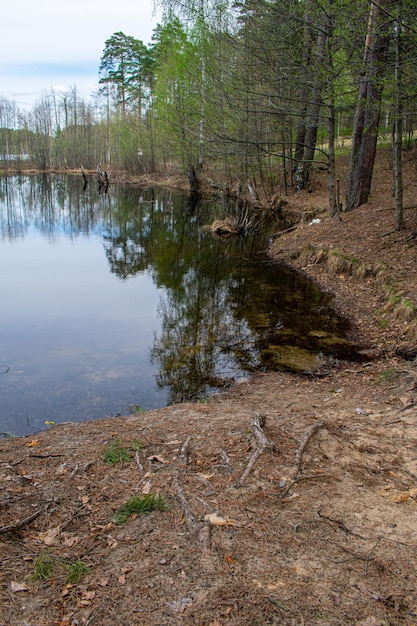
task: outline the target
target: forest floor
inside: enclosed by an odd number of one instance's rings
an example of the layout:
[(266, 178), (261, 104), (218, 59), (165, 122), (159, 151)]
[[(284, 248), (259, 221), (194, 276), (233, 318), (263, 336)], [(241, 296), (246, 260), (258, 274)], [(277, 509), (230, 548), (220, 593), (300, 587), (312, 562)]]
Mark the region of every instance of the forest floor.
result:
[[(337, 220), (328, 217), (324, 173), (314, 174), (311, 192), (288, 197), (287, 213), (306, 219), (295, 230), (275, 238), (270, 255), (302, 271), (335, 296), (336, 308), (351, 320), (350, 335), (363, 347), (364, 361), (335, 363), (325, 376), (302, 377), (286, 372), (261, 374), (203, 403), (183, 404), (124, 417), (55, 426), (37, 436), (0, 440), (0, 625), (134, 625), (334, 625), (354, 624), (364, 626), (417, 624), (417, 370), (414, 359), (417, 292), (416, 208), (406, 208), (406, 229), (395, 233), (390, 165), (380, 157), (369, 203)], [(405, 154), (405, 206), (416, 205), (416, 152)], [(154, 508), (145, 514), (132, 505)], [(124, 460), (110, 464), (120, 454)]]

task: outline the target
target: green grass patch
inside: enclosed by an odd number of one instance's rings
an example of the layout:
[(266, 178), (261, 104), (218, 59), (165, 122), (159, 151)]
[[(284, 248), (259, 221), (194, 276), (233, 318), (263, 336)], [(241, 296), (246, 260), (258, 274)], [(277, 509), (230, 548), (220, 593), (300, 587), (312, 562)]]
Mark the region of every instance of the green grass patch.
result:
[(74, 584), (78, 583), (82, 579), (84, 575), (89, 574), (90, 570), (89, 566), (78, 558), (75, 562), (71, 563), (67, 563), (66, 566), (69, 570), (66, 580), (66, 582), (70, 584)]
[(143, 496), (134, 496), (128, 499), (114, 514), (113, 518), (116, 524), (125, 524), (133, 514), (146, 514), (156, 510), (165, 510), (168, 508), (162, 497), (160, 495), (156, 496), (152, 494), (148, 494)]
[(55, 570), (55, 563), (52, 557), (49, 553), (45, 551), (40, 554), (34, 561), (34, 572), (30, 578), (32, 580), (43, 581), (51, 579), (53, 577)]
[(103, 454), (103, 461), (111, 465), (114, 465), (118, 463), (129, 462), (131, 458), (132, 453), (140, 449), (140, 443), (136, 441), (131, 442), (127, 444), (123, 444), (119, 439), (114, 439), (108, 447), (104, 449)]

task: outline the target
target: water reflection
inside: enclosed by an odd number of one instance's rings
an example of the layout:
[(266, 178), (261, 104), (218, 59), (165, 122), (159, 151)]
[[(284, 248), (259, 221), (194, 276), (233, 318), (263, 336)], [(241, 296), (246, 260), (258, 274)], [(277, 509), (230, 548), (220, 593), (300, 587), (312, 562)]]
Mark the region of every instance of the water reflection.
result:
[(265, 228), (260, 236), (219, 242), (201, 227), (221, 215), (222, 207), (216, 203), (191, 205), (185, 196), (165, 190), (112, 185), (107, 195), (99, 195), (93, 181), (84, 189), (82, 176), (18, 176), (0, 179), (0, 261), (2, 265), (1, 288), (6, 303), (0, 324), (1, 362), (10, 369), (0, 377), (0, 429), (21, 433), (40, 427), (45, 421), (84, 420), (127, 412), (130, 405), (151, 409), (173, 402), (196, 399), (252, 371), (285, 368), (302, 370), (314, 368), (319, 362), (344, 355), (353, 349), (343, 338), (343, 322), (333, 313), (330, 300), (297, 274), (270, 265), (264, 254), (269, 231)]

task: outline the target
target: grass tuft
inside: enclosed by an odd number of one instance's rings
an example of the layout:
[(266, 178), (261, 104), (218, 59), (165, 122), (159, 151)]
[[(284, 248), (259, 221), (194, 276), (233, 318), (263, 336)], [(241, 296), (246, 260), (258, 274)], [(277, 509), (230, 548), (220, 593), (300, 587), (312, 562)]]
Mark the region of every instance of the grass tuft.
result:
[(42, 581), (51, 579), (53, 577), (55, 569), (55, 563), (53, 559), (49, 553), (45, 551), (40, 554), (34, 561), (34, 572), (30, 579), (35, 580)]
[(131, 452), (137, 451), (140, 447), (139, 442), (135, 441), (129, 444), (122, 444), (119, 439), (114, 439), (108, 447), (104, 449), (103, 454), (103, 461), (111, 465), (114, 465), (118, 463), (129, 462), (131, 458)]
[(66, 564), (69, 570), (68, 576), (67, 574), (66, 582), (70, 584), (75, 584), (79, 582), (82, 578), (82, 577), (90, 572), (90, 567), (78, 558), (75, 562)]
[(125, 524), (133, 514), (145, 514), (157, 510), (166, 510), (167, 506), (160, 495), (156, 496), (152, 494), (148, 494), (142, 497), (140, 496), (134, 496), (128, 499), (115, 513), (113, 517), (114, 521), (118, 524)]

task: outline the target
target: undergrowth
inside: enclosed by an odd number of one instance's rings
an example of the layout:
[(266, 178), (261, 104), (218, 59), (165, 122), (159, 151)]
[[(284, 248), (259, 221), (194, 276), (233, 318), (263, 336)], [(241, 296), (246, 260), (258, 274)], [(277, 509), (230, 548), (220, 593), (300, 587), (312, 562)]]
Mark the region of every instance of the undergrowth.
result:
[(140, 449), (140, 443), (136, 441), (131, 442), (124, 445), (118, 438), (113, 439), (109, 446), (103, 450), (103, 461), (111, 465), (114, 465), (118, 463), (129, 462), (133, 453)]
[[(307, 244), (299, 255), (303, 262), (308, 262), (314, 264), (325, 264), (329, 272), (336, 275), (351, 275), (361, 280), (372, 279), (376, 285), (382, 287), (386, 301), (384, 312), (391, 312), (395, 320), (409, 323), (415, 320), (416, 324), (410, 324), (408, 331), (408, 335), (414, 335), (417, 328), (417, 322), (416, 318), (417, 308), (413, 303), (390, 277), (387, 266), (383, 263), (378, 263), (374, 267), (368, 266), (358, 258), (346, 255), (338, 248), (328, 249), (324, 248), (317, 250), (311, 244)], [(388, 320), (384, 320), (384, 327), (388, 324)]]
[(134, 496), (128, 499), (115, 513), (113, 517), (114, 521), (118, 524), (125, 524), (130, 519), (132, 515), (139, 514), (145, 514), (157, 510), (161, 511), (167, 509), (167, 506), (163, 499), (160, 495), (147, 494), (142, 497), (140, 496)]

